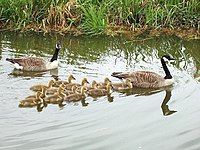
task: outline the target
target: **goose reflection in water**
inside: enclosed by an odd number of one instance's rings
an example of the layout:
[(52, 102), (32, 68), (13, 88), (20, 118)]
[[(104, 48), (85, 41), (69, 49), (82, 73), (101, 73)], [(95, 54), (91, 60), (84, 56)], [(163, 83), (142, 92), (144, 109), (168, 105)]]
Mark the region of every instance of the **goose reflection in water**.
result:
[(172, 87), (170, 86), (171, 87), (167, 87), (159, 89), (152, 89), (136, 88), (132, 88), (134, 89), (120, 91), (121, 94), (122, 92), (123, 96), (135, 95), (136, 97), (141, 96), (149, 96), (160, 92), (165, 91), (166, 93), (161, 105), (161, 108), (164, 116), (168, 116), (177, 112), (178, 111), (172, 110), (171, 111), (167, 103), (170, 101), (172, 95), (171, 94)]
[(12, 72), (8, 74), (9, 76), (18, 77), (31, 77), (29, 78), (42, 77), (44, 75), (49, 73), (54, 79), (57, 79), (58, 77), (58, 69), (54, 69), (49, 71), (35, 72), (26, 71), (15, 69), (14, 68)]
[(172, 110), (170, 110), (168, 105), (167, 104), (171, 98), (171, 90), (165, 90), (166, 94), (164, 99), (161, 105), (162, 111), (164, 116), (168, 116), (172, 114), (177, 112), (178, 111)]

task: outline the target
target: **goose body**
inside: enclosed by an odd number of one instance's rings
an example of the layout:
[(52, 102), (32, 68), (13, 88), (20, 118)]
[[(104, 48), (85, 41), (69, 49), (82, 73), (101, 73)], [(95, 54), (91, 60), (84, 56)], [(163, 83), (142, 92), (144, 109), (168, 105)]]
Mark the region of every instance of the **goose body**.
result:
[(61, 45), (58, 43), (57, 42), (56, 47), (54, 53), (50, 61), (48, 61), (41, 57), (30, 57), (14, 58), (6, 58), (6, 60), (12, 63), (16, 69), (28, 71), (45, 71), (58, 68), (58, 59), (57, 61), (59, 50), (61, 49)]
[(158, 88), (168, 86), (173, 84), (174, 82), (174, 80), (171, 75), (169, 70), (168, 69), (165, 61), (169, 60), (176, 60), (169, 55), (165, 55), (161, 57), (161, 63), (163, 68), (166, 75), (167, 76), (163, 77), (158, 74), (154, 72), (149, 71), (145, 71), (129, 72), (113, 72), (111, 76), (124, 80), (125, 79), (129, 79), (133, 85), (134, 87), (149, 88)]

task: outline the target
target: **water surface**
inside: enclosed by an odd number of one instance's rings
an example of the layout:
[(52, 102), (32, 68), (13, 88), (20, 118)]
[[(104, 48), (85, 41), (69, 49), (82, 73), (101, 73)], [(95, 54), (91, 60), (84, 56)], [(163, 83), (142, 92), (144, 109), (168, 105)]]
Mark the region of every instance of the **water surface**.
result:
[[(195, 150), (200, 149), (200, 129), (199, 125), (200, 107), (199, 103), (200, 91), (200, 40), (184, 40), (174, 37), (168, 37), (164, 36), (152, 38), (147, 40), (140, 40), (134, 41), (126, 37), (93, 37), (83, 36), (77, 37), (54, 35), (48, 35), (28, 33), (0, 32), (0, 84), (1, 88), (0, 93), (0, 126), (1, 130), (0, 141), (0, 149), (5, 150), (38, 149), (36, 150), (59, 149), (117, 149), (122, 150), (126, 149), (145, 150), (165, 149), (178, 150)], [(135, 88), (130, 91), (122, 93), (117, 92), (113, 92), (111, 97), (102, 97), (95, 99), (87, 97), (85, 101), (75, 103), (71, 103), (64, 106), (54, 105), (49, 105), (40, 111), (35, 108), (18, 108), (19, 100), (20, 100), (33, 93), (29, 90), (30, 86), (40, 83), (45, 84), (51, 79), (66, 79), (69, 74), (73, 74), (79, 83), (86, 76), (91, 83), (92, 80), (103, 81), (104, 77), (108, 77), (114, 82), (120, 82), (119, 80), (110, 76), (113, 71), (129, 71), (150, 70), (158, 73), (164, 76), (159, 57), (167, 53), (178, 59), (174, 64), (167, 64), (175, 80), (175, 84), (171, 87), (163, 88), (155, 90)], [(61, 41), (63, 47), (59, 56), (60, 64), (57, 70), (38, 73), (18, 71), (14, 69), (12, 65), (4, 60), (8, 57), (18, 57), (35, 55), (49, 59), (53, 52), (54, 45), (57, 40)]]

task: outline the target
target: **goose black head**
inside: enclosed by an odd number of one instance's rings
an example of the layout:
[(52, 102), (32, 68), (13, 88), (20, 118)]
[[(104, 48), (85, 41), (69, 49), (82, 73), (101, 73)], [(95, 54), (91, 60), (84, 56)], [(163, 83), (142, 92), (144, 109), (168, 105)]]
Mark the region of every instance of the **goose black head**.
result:
[(56, 45), (56, 49), (60, 50), (61, 49), (61, 45), (60, 42), (57, 42)]
[(167, 61), (174, 62), (172, 61), (177, 60), (170, 55), (168, 53), (167, 55), (163, 55), (162, 58), (165, 62)]

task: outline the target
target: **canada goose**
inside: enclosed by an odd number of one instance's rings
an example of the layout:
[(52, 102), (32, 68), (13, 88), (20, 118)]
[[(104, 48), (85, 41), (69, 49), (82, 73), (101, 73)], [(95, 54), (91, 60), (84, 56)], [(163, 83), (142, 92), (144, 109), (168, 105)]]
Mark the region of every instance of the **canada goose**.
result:
[(119, 83), (112, 83), (113, 90), (117, 91), (124, 90), (132, 89), (133, 87), (132, 83), (131, 83), (130, 79), (126, 79), (125, 82)]
[(53, 95), (47, 96), (49, 97), (44, 98), (44, 101), (48, 103), (55, 103), (62, 102), (64, 97), (66, 97), (66, 95), (62, 92), (62, 88), (60, 86), (57, 91), (58, 92)]
[(57, 61), (59, 51), (61, 48), (61, 47), (60, 43), (56, 43), (55, 50), (53, 55), (51, 59), (49, 60), (51, 61), (48, 61), (41, 57), (31, 57), (15, 58), (6, 58), (6, 60), (12, 63), (16, 69), (28, 71), (45, 71), (58, 68), (58, 59)]
[(92, 97), (96, 97), (108, 95), (112, 93), (112, 84), (109, 82), (108, 81), (106, 88), (107, 89), (92, 89), (87, 91), (87, 94)]
[(54, 80), (51, 80), (49, 81), (47, 86), (42, 84), (38, 84), (31, 87), (30, 86), (30, 90), (35, 91), (42, 91), (43, 88), (51, 88), (52, 86), (55, 82)]
[(87, 88), (83, 86), (81, 88), (81, 93), (77, 93), (71, 94), (65, 97), (64, 100), (64, 101), (68, 101), (71, 102), (71, 101), (75, 102), (85, 99), (87, 97), (86, 90), (87, 92)]
[(64, 83), (62, 84), (67, 84), (72, 83), (72, 80), (76, 80), (76, 79), (73, 75), (69, 75), (69, 78), (68, 76), (67, 81), (62, 80), (56, 81), (55, 82), (53, 86), (56, 87), (57, 87), (61, 84)]
[(169, 55), (163, 55), (161, 58), (161, 62), (163, 69), (165, 73), (165, 77), (163, 77), (159, 75), (156, 73), (148, 71), (144, 71), (130, 72), (113, 72), (111, 76), (121, 79), (130, 79), (134, 87), (149, 88), (158, 88), (171, 85), (175, 82), (174, 81), (166, 64), (167, 59), (168, 61), (176, 60)]
[(67, 90), (71, 90), (73, 86), (76, 86), (74, 85), (79, 86), (85, 86), (86, 83), (89, 83), (87, 79), (88, 78), (83, 78), (81, 82), (81, 84), (77, 83), (70, 83), (66, 85), (65, 89)]
[(107, 84), (112, 82), (111, 81), (107, 76), (104, 80), (104, 82), (98, 82), (97, 84), (97, 88), (104, 89), (108, 88), (107, 87)]
[(42, 93), (41, 92), (37, 92), (36, 97), (34, 98), (25, 99), (20, 101), (19, 103), (19, 107), (31, 107), (44, 103), (44, 101), (41, 97)]

